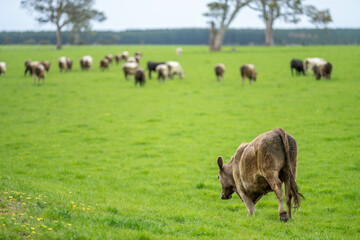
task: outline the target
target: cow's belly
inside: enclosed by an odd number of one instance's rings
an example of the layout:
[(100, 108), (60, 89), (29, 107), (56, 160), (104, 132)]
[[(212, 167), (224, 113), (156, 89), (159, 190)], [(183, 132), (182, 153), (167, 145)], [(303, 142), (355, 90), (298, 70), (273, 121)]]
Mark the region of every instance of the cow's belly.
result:
[(267, 181), (266, 182), (265, 178), (260, 175), (256, 175), (254, 178), (250, 179), (243, 179), (243, 181), (242, 183), (247, 196), (250, 197), (253, 201), (255, 203), (263, 196), (267, 194), (267, 193), (271, 191), (271, 188)]

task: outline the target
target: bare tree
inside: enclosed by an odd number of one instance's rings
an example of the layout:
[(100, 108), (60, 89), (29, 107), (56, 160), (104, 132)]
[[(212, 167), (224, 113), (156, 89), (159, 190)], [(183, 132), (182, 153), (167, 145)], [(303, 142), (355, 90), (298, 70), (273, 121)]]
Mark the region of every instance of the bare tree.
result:
[(220, 51), (222, 46), (224, 36), (229, 26), (236, 16), (242, 7), (246, 6), (248, 4), (254, 0), (217, 0), (219, 1), (214, 1), (207, 4), (209, 11), (203, 14), (205, 16), (210, 18), (210, 25), (211, 23), (209, 38), (210, 51)]
[(266, 26), (265, 31), (265, 41), (266, 45), (274, 45), (273, 28), (274, 23), (277, 19), (281, 19), (287, 22), (297, 24), (300, 20), (300, 16), (305, 14), (309, 17), (311, 22), (317, 25), (322, 25), (326, 26), (326, 24), (332, 21), (329, 10), (320, 11), (315, 7), (311, 5), (303, 5), (302, 0), (253, 0), (249, 6), (250, 8), (261, 13), (259, 16), (264, 22)]
[(21, 6), (30, 10), (31, 11), (35, 10), (37, 14), (36, 20), (41, 23), (46, 23), (50, 22), (56, 25), (57, 45), (57, 49), (62, 49), (62, 44), (61, 31), (64, 26), (71, 24), (77, 26), (88, 25), (91, 20), (102, 21), (106, 19), (104, 13), (98, 11), (91, 8), (94, 4), (94, 0), (21, 0)]

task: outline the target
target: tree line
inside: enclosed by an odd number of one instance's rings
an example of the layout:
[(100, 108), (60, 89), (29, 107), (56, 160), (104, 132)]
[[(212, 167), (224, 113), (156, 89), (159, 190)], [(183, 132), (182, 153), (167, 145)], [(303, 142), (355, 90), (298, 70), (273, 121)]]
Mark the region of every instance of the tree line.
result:
[[(248, 7), (253, 10), (258, 12), (261, 19), (265, 24), (265, 45), (275, 45), (273, 24), (280, 18), (286, 22), (295, 24), (299, 22), (302, 15), (307, 16), (310, 22), (317, 26), (322, 26), (326, 27), (328, 23), (332, 22), (332, 18), (328, 9), (320, 10), (313, 5), (307, 4), (305, 0), (213, 0), (207, 4), (208, 11), (202, 14), (210, 20), (209, 41), (210, 51), (220, 51), (221, 47), (224, 42), (225, 35), (228, 30), (230, 25), (239, 13), (242, 8)], [(70, 27), (75, 42), (79, 42), (81, 32), (84, 31), (90, 32), (91, 28), (91, 21), (97, 21), (101, 22), (107, 19), (104, 13), (93, 8), (94, 0), (21, 0), (21, 7), (25, 8), (32, 12), (36, 13), (36, 20), (40, 23), (51, 23), (56, 26), (57, 49), (62, 49), (62, 29), (66, 26)]]
[[(190, 28), (186, 29), (164, 29), (144, 30), (110, 31), (100, 31), (82, 32), (74, 34), (72, 31), (65, 31), (62, 35), (62, 43), (67, 44), (79, 45), (86, 44), (165, 44), (192, 45), (205, 45), (209, 44), (209, 29), (201, 28)], [(335, 45), (352, 44), (360, 44), (360, 29), (329, 29), (325, 30), (319, 29), (276, 29), (274, 32), (274, 41), (276, 45), (316, 45), (331, 44)], [(0, 32), (0, 44), (51, 44), (53, 45), (57, 43), (57, 37), (54, 31), (44, 31), (40, 32)], [(224, 36), (223, 43), (226, 45), (264, 45), (264, 30), (260, 29), (229, 29)]]

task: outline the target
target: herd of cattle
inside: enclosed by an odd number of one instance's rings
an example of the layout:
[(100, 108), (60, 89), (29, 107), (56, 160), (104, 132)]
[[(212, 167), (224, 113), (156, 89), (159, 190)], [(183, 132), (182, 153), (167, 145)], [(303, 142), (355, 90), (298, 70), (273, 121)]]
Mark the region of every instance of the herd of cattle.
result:
[[(135, 85), (139, 84), (144, 87), (146, 80), (146, 76), (145, 71), (140, 65), (142, 54), (141, 52), (135, 52), (134, 56), (130, 56), (129, 52), (125, 51), (120, 54), (115, 55), (115, 57), (111, 54), (106, 55), (100, 62), (100, 67), (103, 71), (109, 68), (114, 59), (117, 65), (123, 61), (125, 62), (122, 67), (126, 80), (130, 75), (134, 76)], [(291, 74), (294, 75), (293, 72), (294, 68), (297, 75), (308, 75), (312, 70), (317, 80), (321, 78), (330, 79), (332, 71), (332, 64), (321, 58), (306, 58), (304, 62), (299, 59), (293, 59), (290, 64), (291, 68)], [(182, 79), (184, 76), (184, 72), (179, 62), (175, 61), (159, 62), (148, 61), (147, 64), (148, 76), (151, 80), (151, 73), (156, 72), (159, 81), (164, 81), (169, 78), (172, 79), (176, 75)], [(48, 61), (35, 61), (27, 60), (25, 63), (25, 76), (28, 73), (34, 77), (34, 85), (37, 78), (39, 82), (42, 78), (44, 84), (45, 76), (45, 72), (49, 71), (51, 63)], [(240, 71), (243, 84), (246, 78), (250, 79), (250, 84), (256, 81), (257, 73), (253, 64), (245, 64), (240, 67)], [(63, 56), (58, 59), (58, 65), (61, 72), (66, 71), (71, 71), (73, 63), (72, 59)], [(82, 70), (91, 70), (93, 63), (93, 58), (87, 54), (80, 59), (80, 66)], [(225, 65), (219, 62), (214, 69), (217, 80), (220, 81), (224, 78), (225, 70)], [(6, 62), (0, 62), (0, 76), (6, 73)], [(181, 48), (176, 48), (176, 54), (181, 57), (182, 50)]]

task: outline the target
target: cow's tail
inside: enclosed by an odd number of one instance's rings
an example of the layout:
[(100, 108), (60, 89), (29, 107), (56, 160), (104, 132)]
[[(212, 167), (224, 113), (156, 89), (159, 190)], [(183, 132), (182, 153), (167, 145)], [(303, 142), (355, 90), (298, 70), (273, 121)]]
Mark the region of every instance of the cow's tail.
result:
[(277, 131), (277, 132), (281, 138), (284, 146), (285, 154), (286, 164), (288, 168), (289, 176), (288, 181), (290, 181), (290, 190), (289, 188), (292, 197), (294, 201), (294, 208), (299, 208), (301, 204), (300, 199), (300, 197), (304, 199), (306, 198), (299, 192), (298, 187), (296, 183), (294, 174), (291, 166), (295, 163), (291, 163), (290, 158), (290, 153), (289, 144), (288, 140), (287, 133), (284, 129), (280, 128), (279, 128), (275, 130)]

